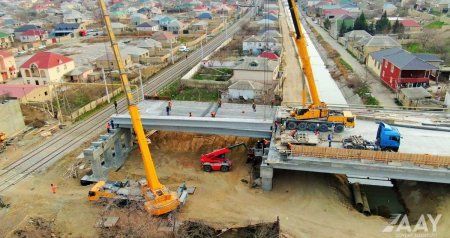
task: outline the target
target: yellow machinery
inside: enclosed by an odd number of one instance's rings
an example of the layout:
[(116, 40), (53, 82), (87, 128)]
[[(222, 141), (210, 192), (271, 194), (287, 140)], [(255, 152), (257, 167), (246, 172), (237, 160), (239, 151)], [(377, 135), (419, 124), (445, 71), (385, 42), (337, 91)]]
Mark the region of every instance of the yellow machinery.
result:
[(0, 153), (2, 153), (6, 148), (6, 140), (7, 138), (5, 133), (1, 132), (0, 133)]
[[(119, 70), (120, 76), (128, 105), (128, 108), (140, 150), (146, 174), (146, 183), (141, 186), (142, 194), (146, 201), (144, 206), (147, 211), (153, 215), (160, 215), (168, 213), (174, 210), (179, 206), (180, 202), (176, 193), (171, 191), (163, 185), (159, 181), (148, 145), (140, 117), (139, 111), (137, 106), (133, 99), (132, 93), (119, 51), (118, 45), (116, 41), (115, 36), (112, 30), (110, 18), (103, 0), (98, 0), (103, 16), (103, 18), (110, 40), (115, 59)], [(115, 196), (107, 192), (102, 192), (105, 181), (100, 181), (93, 187), (89, 193), (89, 200), (96, 200), (104, 195), (107, 197), (111, 197)]]
[[(342, 132), (345, 127), (355, 127), (355, 118), (350, 111), (340, 111), (330, 110), (325, 102), (320, 101), (312, 70), (309, 54), (308, 53), (306, 39), (302, 32), (298, 11), (294, 0), (288, 0), (289, 7), (295, 30), (295, 36), (293, 36), (300, 56), (303, 69), (305, 75), (308, 83), (312, 104), (307, 107), (293, 109), (290, 114), (291, 118), (286, 120), (286, 125), (288, 129), (310, 130), (312, 131), (316, 130), (327, 131), (332, 129), (336, 132)], [(306, 98), (306, 92), (304, 89), (303, 96), (303, 101), (305, 104)]]

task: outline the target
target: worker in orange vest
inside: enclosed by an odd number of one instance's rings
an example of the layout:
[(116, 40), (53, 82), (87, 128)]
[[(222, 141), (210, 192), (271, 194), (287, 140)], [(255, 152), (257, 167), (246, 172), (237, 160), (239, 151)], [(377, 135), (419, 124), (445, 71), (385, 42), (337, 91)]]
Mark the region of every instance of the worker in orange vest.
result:
[(51, 184), (51, 190), (54, 195), (56, 192), (57, 186), (53, 184)]

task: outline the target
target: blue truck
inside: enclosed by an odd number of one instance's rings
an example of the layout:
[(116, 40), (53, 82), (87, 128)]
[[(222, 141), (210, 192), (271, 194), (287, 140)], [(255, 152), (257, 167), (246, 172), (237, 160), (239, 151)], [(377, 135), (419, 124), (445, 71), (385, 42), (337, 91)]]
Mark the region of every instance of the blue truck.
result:
[(371, 150), (378, 151), (391, 151), (398, 152), (400, 145), (400, 141), (401, 137), (400, 133), (397, 128), (391, 126), (381, 121), (378, 128), (375, 142), (366, 140), (361, 136), (353, 135), (344, 139), (343, 140), (343, 147), (349, 149)]

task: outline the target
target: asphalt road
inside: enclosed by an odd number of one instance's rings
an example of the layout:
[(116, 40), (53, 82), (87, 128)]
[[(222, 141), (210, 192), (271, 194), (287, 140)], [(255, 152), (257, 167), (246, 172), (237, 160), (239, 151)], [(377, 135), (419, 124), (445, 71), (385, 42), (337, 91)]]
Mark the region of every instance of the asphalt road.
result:
[[(109, 106), (88, 118), (80, 122), (74, 124), (56, 134), (45, 142), (41, 144), (17, 161), (6, 166), (0, 170), (0, 192), (10, 188), (34, 172), (41, 170), (47, 167), (65, 156), (75, 149), (80, 148), (84, 142), (89, 141), (103, 131), (106, 133), (106, 125), (110, 117), (115, 111), (113, 106)], [(201, 58), (201, 50), (199, 49), (189, 54), (187, 59), (184, 59), (166, 68), (153, 77), (143, 86), (146, 93), (152, 94), (162, 89), (169, 84), (179, 78), (190, 69), (200, 62)], [(227, 31), (222, 32), (203, 46), (204, 56), (209, 55), (231, 36), (237, 32), (244, 21), (250, 18), (254, 13), (254, 9), (250, 9), (248, 13), (229, 27)], [(118, 103), (119, 112), (125, 112), (127, 109), (125, 99), (120, 99)]]

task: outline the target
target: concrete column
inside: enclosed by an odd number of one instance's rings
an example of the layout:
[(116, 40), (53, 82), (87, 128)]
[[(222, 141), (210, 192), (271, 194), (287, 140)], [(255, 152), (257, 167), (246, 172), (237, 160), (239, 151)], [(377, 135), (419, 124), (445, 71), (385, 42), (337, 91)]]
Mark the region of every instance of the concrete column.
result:
[(114, 164), (114, 159), (112, 155), (112, 151), (111, 148), (107, 147), (108, 148), (104, 148), (103, 154), (104, 160), (105, 164), (104, 162), (106, 168), (110, 168), (114, 166), (115, 162)]
[(260, 169), (260, 175), (262, 179), (262, 189), (265, 191), (271, 191), (272, 189), (273, 168), (273, 167), (270, 166), (266, 164), (261, 164)]
[(94, 151), (94, 149), (90, 147), (90, 148), (84, 150), (84, 155), (85, 159), (88, 159), (91, 163), (91, 168), (93, 173), (91, 177), (96, 179), (100, 179), (104, 177), (103, 171), (101, 163), (101, 157), (93, 153)]
[(114, 161), (116, 162), (115, 165), (118, 166), (122, 165), (124, 160), (123, 152), (122, 147), (122, 143), (120, 137), (121, 136), (119, 136), (115, 138), (114, 143), (114, 154), (115, 152)]
[(125, 144), (125, 148), (129, 150), (127, 151), (131, 150), (132, 145), (132, 141), (133, 137), (132, 139), (131, 129), (125, 129), (124, 132)]

